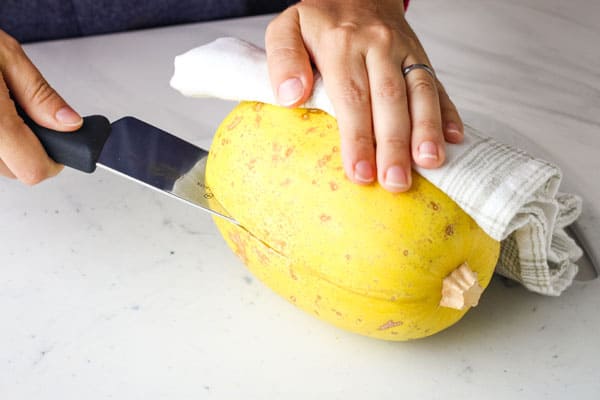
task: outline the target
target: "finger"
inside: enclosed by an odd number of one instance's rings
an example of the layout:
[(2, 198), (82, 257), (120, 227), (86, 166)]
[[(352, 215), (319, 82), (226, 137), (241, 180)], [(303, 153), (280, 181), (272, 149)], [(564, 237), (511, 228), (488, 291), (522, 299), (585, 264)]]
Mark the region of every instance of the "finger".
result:
[[(441, 166), (445, 158), (445, 145), (441, 117), (440, 102), (434, 77), (428, 72), (422, 69), (412, 69), (405, 77), (408, 93), (409, 108), (411, 117), (412, 147), (412, 156), (416, 164), (425, 168), (435, 168)], [(410, 58), (405, 61), (405, 66), (419, 62)]]
[(5, 177), (13, 179), (16, 178), (14, 174), (8, 168), (2, 160), (0, 160), (0, 175), (1, 175)]
[(305, 102), (311, 94), (313, 82), (313, 75), (309, 55), (305, 47), (300, 26), (299, 14), (295, 7), (290, 7), (270, 23), (266, 31), (265, 43), (270, 80), (277, 100), (280, 105), (290, 107), (296, 106)]
[(442, 125), (445, 138), (447, 142), (454, 143), (460, 143), (464, 138), (464, 126), (456, 107), (450, 99), (442, 84), (437, 80), (437, 85), (440, 102)]
[(2, 52), (3, 60), (1, 72), (13, 98), (35, 122), (42, 126), (59, 131), (72, 131), (78, 129), (83, 123), (82, 119), (48, 83), (26, 55), (18, 44), (13, 44), (10, 49)]
[(389, 49), (379, 47), (370, 49), (366, 58), (371, 96), (371, 104), (374, 134), (376, 141), (376, 158), (379, 183), (387, 190), (393, 192), (401, 192), (409, 189), (411, 182), (411, 155), (410, 118), (408, 110), (406, 86), (402, 74), (401, 61), (390, 58)]
[(360, 52), (351, 51), (349, 38), (343, 34), (336, 40), (329, 40), (326, 47), (320, 49), (322, 55), (317, 65), (322, 74), (326, 92), (329, 96), (336, 114), (341, 138), (341, 152), (345, 173), (351, 181), (361, 184), (369, 184), (374, 182), (376, 175), (375, 156), (369, 87), (367, 73), (364, 58)]
[(0, 126), (0, 158), (6, 168), (13, 176), (27, 184), (33, 185), (57, 174), (61, 171), (62, 167), (50, 159), (37, 138), (18, 115), (15, 109), (14, 103), (9, 96), (8, 89), (0, 73)]

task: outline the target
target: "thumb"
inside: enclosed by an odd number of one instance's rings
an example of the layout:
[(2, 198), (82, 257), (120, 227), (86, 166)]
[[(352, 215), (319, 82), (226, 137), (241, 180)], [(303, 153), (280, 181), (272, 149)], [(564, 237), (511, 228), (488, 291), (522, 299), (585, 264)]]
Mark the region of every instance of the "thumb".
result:
[(303, 104), (310, 96), (313, 84), (313, 74), (309, 55), (305, 47), (300, 26), (298, 11), (295, 7), (290, 7), (282, 13), (270, 23), (266, 30), (265, 43), (270, 80), (276, 99), (281, 106), (292, 107)]
[(10, 53), (6, 54), (5, 64), (3, 66), (3, 77), (13, 98), (36, 123), (47, 128), (60, 131), (72, 131), (78, 129), (83, 123), (82, 117), (69, 106), (66, 102), (48, 83), (26, 55), (20, 46), (15, 45)]

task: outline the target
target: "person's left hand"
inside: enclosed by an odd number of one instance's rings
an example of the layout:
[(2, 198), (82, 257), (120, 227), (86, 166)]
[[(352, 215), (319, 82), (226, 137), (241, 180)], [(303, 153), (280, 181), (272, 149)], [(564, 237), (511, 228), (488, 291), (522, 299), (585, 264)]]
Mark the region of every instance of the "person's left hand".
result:
[(439, 81), (423, 69), (416, 69), (403, 77), (402, 69), (412, 64), (431, 64), (418, 39), (404, 18), (403, 2), (399, 0), (305, 0), (284, 11), (269, 24), (265, 39), (270, 78), (276, 97), (281, 105), (292, 107), (300, 105), (310, 97), (313, 84), (312, 61), (322, 75), (325, 88), (335, 110), (341, 137), (341, 152), (346, 176), (357, 184), (369, 184), (377, 180), (387, 191), (398, 192), (409, 190), (411, 183), (411, 162), (426, 168), (436, 168), (443, 164), (445, 157), (445, 141), (457, 143), (463, 140), (463, 125), (456, 109)]

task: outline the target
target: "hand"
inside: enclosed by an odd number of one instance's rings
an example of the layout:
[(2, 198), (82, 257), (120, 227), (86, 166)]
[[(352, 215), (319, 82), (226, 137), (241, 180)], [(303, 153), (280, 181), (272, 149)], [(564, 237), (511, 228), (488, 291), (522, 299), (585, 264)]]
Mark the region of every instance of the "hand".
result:
[(36, 137), (19, 116), (15, 108), (14, 99), (33, 120), (40, 125), (58, 131), (72, 131), (78, 129), (83, 123), (81, 116), (71, 109), (63, 99), (55, 92), (28, 58), (21, 47), (11, 36), (0, 30), (0, 175), (18, 179), (27, 184), (33, 185), (61, 172), (62, 166), (51, 160)]
[(311, 60), (322, 75), (325, 88), (336, 113), (341, 137), (341, 150), (345, 173), (352, 182), (368, 185), (377, 179), (384, 188), (391, 192), (407, 191), (411, 184), (411, 161), (425, 168), (441, 167), (445, 159), (445, 141), (456, 143), (463, 140), (463, 125), (456, 109), (439, 81), (423, 69), (415, 69), (404, 77), (401, 70), (408, 65), (419, 63), (431, 65), (418, 39), (404, 18), (403, 3), (399, 0), (305, 0), (285, 10), (269, 24), (265, 37), (270, 78), (276, 97), (281, 105), (293, 107), (301, 104), (309, 98), (313, 83)]

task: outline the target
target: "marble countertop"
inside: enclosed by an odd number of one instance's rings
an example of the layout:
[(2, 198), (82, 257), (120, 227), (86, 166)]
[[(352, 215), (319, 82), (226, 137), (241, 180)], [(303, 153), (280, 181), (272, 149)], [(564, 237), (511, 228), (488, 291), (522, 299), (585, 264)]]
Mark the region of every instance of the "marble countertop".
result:
[[(59, 177), (32, 188), (4, 179), (0, 184), (0, 398), (7, 399), (201, 399), (392, 398), (425, 399), (597, 399), (600, 392), (600, 280), (576, 283), (557, 299), (540, 296), (495, 278), (478, 306), (455, 326), (428, 339), (405, 343), (382, 342), (341, 331), (298, 310), (254, 279), (225, 245), (207, 214), (103, 171), (88, 175), (66, 169)], [(600, 3), (594, 0), (456, 1), (414, 0), (408, 16), (459, 109), (489, 117), (519, 133), (531, 152), (549, 157), (563, 168), (565, 188), (584, 196), (588, 235), (599, 238), (600, 185), (595, 172), (600, 169), (600, 29)], [(168, 87), (174, 56), (220, 36), (238, 36), (261, 43), (268, 16), (26, 45), (26, 51), (53, 85), (83, 114), (100, 113), (113, 119), (129, 113), (208, 149), (214, 129), (234, 104), (218, 100), (184, 98)]]

